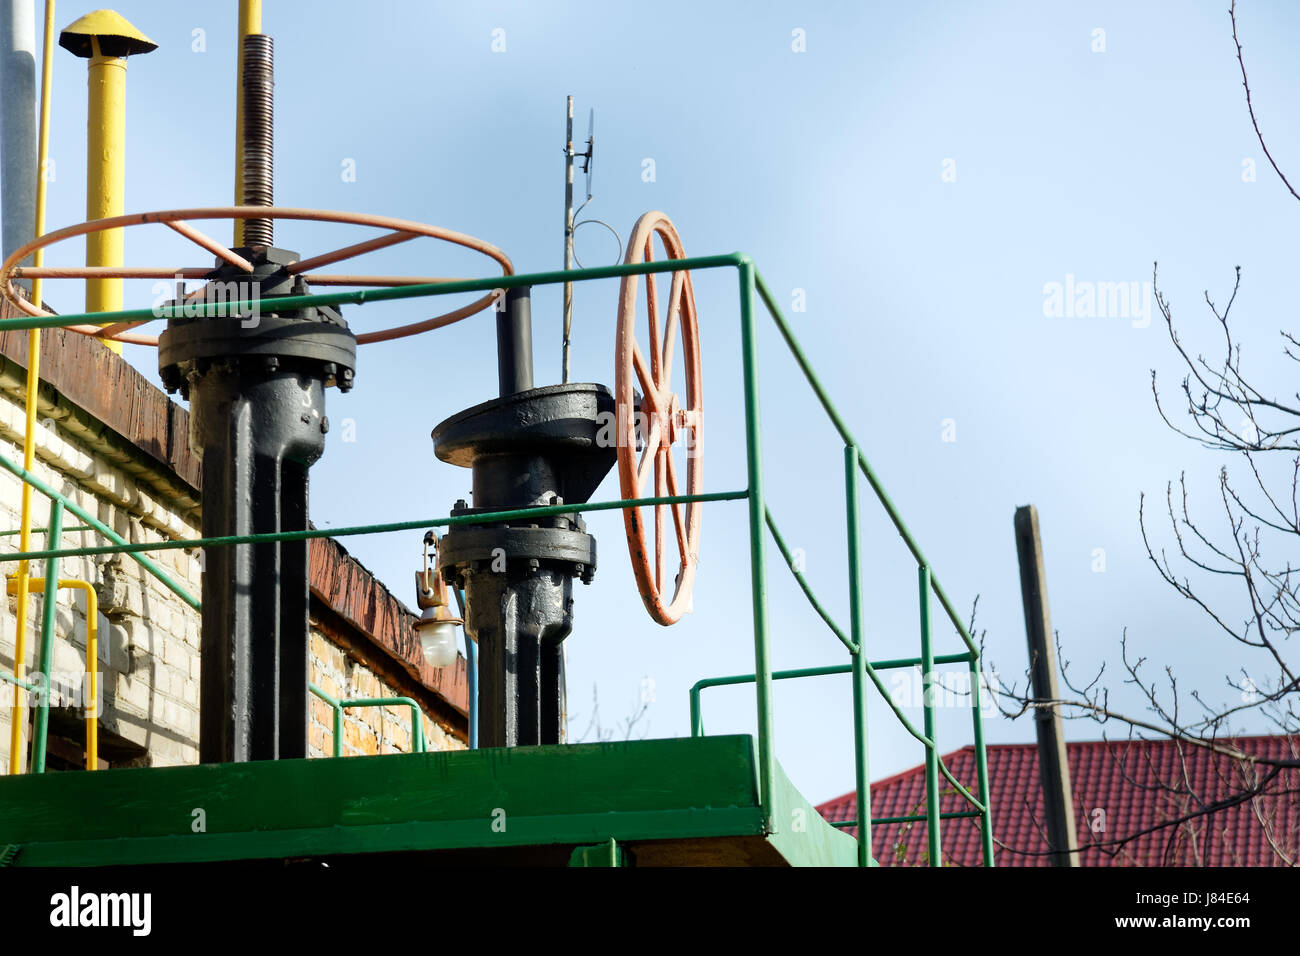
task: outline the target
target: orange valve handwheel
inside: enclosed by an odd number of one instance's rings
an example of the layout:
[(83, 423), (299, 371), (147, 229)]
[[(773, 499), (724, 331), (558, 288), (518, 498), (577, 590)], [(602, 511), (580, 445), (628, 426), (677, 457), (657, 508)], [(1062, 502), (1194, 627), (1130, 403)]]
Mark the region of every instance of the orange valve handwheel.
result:
[[(697, 314), (689, 270), (672, 271), (670, 292), (661, 333), (656, 275), (626, 276), (621, 281), (616, 341), (615, 386), (618, 470), (621, 493), (625, 499), (701, 494), (702, 490), (701, 454), (702, 392)], [(631, 562), (645, 607), (655, 622), (670, 626), (691, 608), (692, 589), (698, 561), (700, 502), (651, 505), (653, 512), (653, 550), (648, 543), (649, 524), (642, 507), (623, 509)], [(665, 213), (653, 211), (642, 214), (634, 227), (625, 258), (627, 264), (648, 262), (654, 259), (654, 237), (658, 235), (668, 259), (686, 258), (676, 229)], [(637, 291), (644, 277), (647, 309), (649, 360), (636, 339)], [(677, 561), (674, 580), (669, 584), (666, 547), (670, 524), (676, 540)], [(672, 389), (678, 335), (685, 388), (680, 396)], [(686, 479), (683, 487), (673, 453), (680, 447), (686, 454)]]
[[(0, 267), (0, 295), (21, 311), (38, 318), (52, 314), (27, 301), (14, 286), (15, 278), (82, 279), (126, 278), (137, 279), (203, 279), (214, 271), (211, 267), (165, 268), (139, 268), (123, 266), (71, 267), (20, 267), (20, 263), (34, 251), (60, 241), (112, 229), (156, 223), (164, 224), (224, 262), (251, 273), (254, 268), (243, 256), (190, 225), (188, 220), (251, 219), (273, 220), (280, 219), (360, 225), (389, 230), (388, 234), (295, 262), (286, 270), (313, 285), (380, 287), (455, 281), (444, 277), (418, 277), (317, 274), (310, 270), (420, 237), (437, 238), (484, 254), (498, 263), (506, 276), (513, 274), (512, 264), (503, 251), (482, 240), (436, 226), (384, 216), (303, 208), (240, 206), (185, 209), (131, 214), (86, 222), (49, 232), (18, 248)], [(402, 326), (357, 334), (358, 344), (391, 340), (439, 328), (468, 317), (490, 306), (500, 295), (499, 289), (451, 312)], [(70, 330), (94, 337), (147, 346), (158, 346), (157, 337), (128, 331), (145, 323), (141, 321), (102, 326), (90, 324), (69, 326)]]

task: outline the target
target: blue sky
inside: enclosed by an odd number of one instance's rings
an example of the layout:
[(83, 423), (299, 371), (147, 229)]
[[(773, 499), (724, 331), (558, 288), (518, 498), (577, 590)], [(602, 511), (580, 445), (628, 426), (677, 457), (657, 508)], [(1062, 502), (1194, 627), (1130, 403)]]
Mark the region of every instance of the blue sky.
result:
[[(1229, 698), (1223, 676), (1251, 663), (1157, 578), (1141, 547), (1137, 502), (1186, 470), (1194, 504), (1212, 514), (1222, 458), (1169, 433), (1151, 403), (1150, 370), (1171, 388), (1181, 375), (1158, 315), (1099, 318), (1045, 316), (1045, 285), (1059, 281), (1149, 283), (1153, 260), (1191, 347), (1215, 343), (1201, 293), (1227, 298), (1236, 264), (1244, 278), (1234, 315), (1260, 379), (1286, 382), (1276, 334), (1293, 316), (1293, 202), (1265, 165), (1247, 116), (1224, 3), (910, 4), (293, 3), (267, 0), (263, 29), (277, 38), (277, 204), (373, 212), (430, 222), (479, 236), (504, 248), (520, 272), (561, 266), (564, 95), (575, 95), (581, 132), (590, 106), (597, 110), (596, 198), (587, 209), (626, 237), (640, 212), (661, 208), (675, 220), (690, 254), (747, 251), (785, 305), (802, 289), (807, 309), (788, 313), (812, 361), (959, 608), (978, 602), (992, 661), (1004, 674), (1020, 675), (1026, 657), (1011, 515), (1018, 504), (1036, 503), (1042, 523), (1053, 622), (1078, 673), (1116, 663), (1120, 636), (1214, 700)], [(362, 349), (355, 392), (329, 395), (330, 446), (313, 472), (312, 517), (322, 527), (441, 515), (470, 488), (467, 473), (435, 461), (428, 432), (446, 416), (495, 394), (492, 320), (483, 315), (424, 337)], [(596, 583), (581, 590), (568, 654), (572, 727), (586, 727), (595, 686), (606, 727), (635, 710), (649, 678), (655, 702), (637, 731), (662, 736), (688, 733), (687, 690), (699, 677), (752, 670), (744, 505), (706, 506), (694, 613), (669, 630), (652, 623), (639, 605), (617, 515), (592, 517), (601, 557)], [(116, 8), (160, 46), (129, 64), (127, 211), (231, 202), (235, 4), (121, 1)], [(847, 621), (841, 446), (772, 329), (761, 334), (765, 458), (770, 504), (825, 602)], [(852, 727), (847, 677), (780, 684), (775, 697), (778, 758), (807, 796), (821, 801), (852, 788)], [(744, 486), (737, 299), (731, 272), (695, 277), (703, 343), (709, 491)], [(1290, 4), (1245, 2), (1239, 13), (1258, 113), (1274, 155), (1300, 176), (1299, 72), (1293, 54), (1300, 18)], [(878, 507), (863, 520), (868, 638), (875, 659), (916, 654), (915, 567)], [(49, 228), (84, 219), (85, 64), (56, 49)], [(846, 658), (779, 565), (770, 572), (775, 666), (839, 663)], [(617, 283), (599, 282), (576, 290), (574, 379), (612, 383)], [(490, 275), (476, 257), (423, 240), (373, 255), (366, 271), (435, 275)], [(419, 534), (348, 539), (346, 546), (409, 602)], [(922, 752), (876, 701), (871, 706), (872, 777), (918, 764)], [(537, 383), (559, 381), (560, 298), (554, 286), (534, 294)], [(201, 264), (180, 240), (153, 226), (127, 234), (128, 263)], [(710, 733), (753, 729), (752, 689), (718, 689), (704, 703)], [(311, 255), (364, 237), (342, 226), (282, 227), (277, 243)], [(425, 318), (429, 309), (412, 301), (346, 311), (358, 331)], [(613, 260), (614, 241), (595, 227), (579, 232), (578, 253), (588, 265)], [(971, 742), (967, 713), (943, 711), (937, 733), (946, 750)], [(988, 720), (991, 742), (1032, 740), (1031, 721)], [(46, 297), (64, 312), (81, 306), (76, 285), (47, 283)], [(128, 358), (156, 378), (154, 354), (128, 348)], [(127, 287), (127, 306), (150, 303), (148, 283)], [(84, 251), (72, 242), (48, 261), (78, 262)], [(1096, 725), (1071, 724), (1068, 737), (1096, 738)], [(61, 3), (60, 28), (86, 11)], [(1115, 675), (1116, 700), (1141, 711)], [(1257, 182), (1242, 181), (1245, 159), (1258, 162)], [(597, 496), (619, 494), (612, 476)]]

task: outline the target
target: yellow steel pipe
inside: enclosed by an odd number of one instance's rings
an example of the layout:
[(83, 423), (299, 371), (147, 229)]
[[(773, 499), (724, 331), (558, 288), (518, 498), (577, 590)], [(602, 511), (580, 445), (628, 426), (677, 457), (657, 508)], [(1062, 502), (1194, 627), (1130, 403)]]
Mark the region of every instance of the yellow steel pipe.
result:
[[(97, 622), (98, 614), (97, 595), (93, 585), (88, 581), (76, 579), (58, 579), (57, 589), (80, 589), (85, 593), (87, 602), (87, 643), (86, 658), (89, 687), (88, 702), (85, 706), (86, 718), (86, 770), (98, 770), (98, 747), (97, 724), (99, 715)], [(27, 591), (46, 592), (45, 578), (27, 578)], [(9, 593), (22, 594), (17, 580), (9, 580), (7, 587)]]
[[(261, 0), (239, 0), (238, 11), (237, 63), (236, 92), (235, 167), (234, 206), (244, 205), (243, 104), (242, 90), (244, 65), (243, 38), (249, 35), (262, 33), (262, 5)], [(235, 219), (234, 224), (233, 246), (237, 248), (243, 245), (244, 223), (243, 219)]]
[[(59, 44), (77, 56), (88, 60), (87, 168), (87, 220), (121, 216), (124, 212), (125, 173), (125, 95), (126, 57), (155, 50), (156, 45), (116, 12), (99, 9), (77, 20), (60, 34)], [(92, 233), (86, 237), (86, 266), (121, 267), (123, 259), (123, 240), (121, 228)], [(119, 311), (122, 307), (122, 280), (118, 278), (87, 279), (85, 312)], [(104, 345), (120, 354), (121, 343), (103, 340)]]
[[(89, 61), (88, 80), (89, 96), (87, 142), (87, 171), (88, 181), (86, 219), (92, 220), (121, 215), (125, 212), (125, 94), (126, 58), (103, 55), (98, 37), (91, 37), (93, 54)], [(86, 265), (91, 266), (120, 266), (123, 262), (123, 229), (113, 229), (91, 233), (86, 238)], [(121, 311), (122, 307), (122, 280), (117, 278), (101, 278), (86, 280), (85, 312)], [(104, 340), (103, 344), (120, 355), (121, 343)]]
[[(45, 168), (49, 150), (49, 142), (55, 0), (46, 0), (45, 9), (36, 188), (34, 235), (38, 237), (44, 234), (46, 204), (46, 185)], [(33, 469), (39, 376), (41, 332), (34, 328), (29, 334), (25, 404), (24, 469), (29, 472)], [(29, 568), (27, 561), (21, 561), (17, 573), (16, 632), (14, 658), (14, 676), (21, 682), (25, 674)], [(17, 774), (23, 771), (25, 711), (25, 692), (20, 684), (15, 686), (15, 696), (11, 714), (9, 774)], [(21, 493), (20, 550), (30, 550), (32, 486), (23, 481)], [(32, 301), (38, 306), (42, 304), (43, 282), (38, 278), (32, 281)], [(43, 265), (43, 248), (33, 253), (33, 266)]]

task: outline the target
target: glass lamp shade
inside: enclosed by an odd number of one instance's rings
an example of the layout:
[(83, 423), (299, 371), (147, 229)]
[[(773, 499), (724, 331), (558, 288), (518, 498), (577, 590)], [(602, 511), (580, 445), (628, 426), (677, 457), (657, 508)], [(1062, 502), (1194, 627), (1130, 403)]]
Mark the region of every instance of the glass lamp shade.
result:
[(457, 632), (460, 622), (454, 619), (439, 620), (435, 619), (423, 619), (419, 625), (419, 631), (422, 650), (426, 660), (432, 667), (441, 668), (454, 664), (458, 656), (457, 645)]

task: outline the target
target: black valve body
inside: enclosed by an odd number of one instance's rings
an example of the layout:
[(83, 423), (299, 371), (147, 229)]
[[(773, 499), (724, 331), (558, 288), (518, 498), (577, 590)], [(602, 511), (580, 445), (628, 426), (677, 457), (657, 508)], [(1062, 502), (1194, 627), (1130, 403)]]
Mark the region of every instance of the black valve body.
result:
[[(310, 292), (304, 281), (285, 270), (298, 257), (283, 250), (259, 246), (236, 250), (256, 266), (253, 275), (224, 264), (212, 273), (196, 305), (256, 300), (256, 307), (238, 314), (174, 316), (159, 339), (160, 372), (165, 385), (190, 399), (190, 444), (203, 463), (202, 532), (205, 538), (305, 530), (308, 526), (308, 468), (323, 454), (327, 424), (324, 393), (328, 385), (351, 388), (355, 366), (355, 338), (335, 309), (275, 310), (276, 297)], [(304, 540), (209, 547), (204, 553), (200, 695), (200, 759), (203, 763), (306, 757), (308, 706), (308, 543)]]

